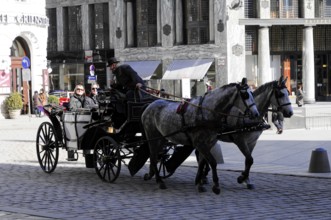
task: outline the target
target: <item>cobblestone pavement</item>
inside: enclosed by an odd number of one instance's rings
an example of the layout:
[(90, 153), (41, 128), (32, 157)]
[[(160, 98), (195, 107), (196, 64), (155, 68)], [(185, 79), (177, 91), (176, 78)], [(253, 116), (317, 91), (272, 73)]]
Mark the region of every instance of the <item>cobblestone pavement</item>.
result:
[(133, 177), (130, 176), (127, 168), (122, 166), (121, 174), (114, 184), (102, 182), (93, 169), (86, 168), (82, 157), (76, 162), (69, 162), (65, 161), (66, 152), (61, 149), (59, 163), (54, 173), (46, 174), (40, 169), (35, 151), (35, 143), (36, 129), (41, 120), (36, 118), (36, 122), (26, 128), (15, 126), (6, 129), (0, 124), (0, 219), (158, 219), (314, 219), (330, 219), (331, 201), (330, 178), (324, 178), (269, 174), (252, 172), (251, 177), (257, 189), (249, 190), (236, 182), (240, 172), (219, 170), (219, 174), (222, 191), (220, 195), (213, 194), (211, 190), (212, 183), (208, 185), (206, 193), (198, 193), (195, 188), (194, 182), (196, 167), (190, 166), (180, 166), (175, 174), (166, 180), (168, 190), (159, 190), (154, 181), (145, 181), (141, 178), (148, 168), (146, 166)]

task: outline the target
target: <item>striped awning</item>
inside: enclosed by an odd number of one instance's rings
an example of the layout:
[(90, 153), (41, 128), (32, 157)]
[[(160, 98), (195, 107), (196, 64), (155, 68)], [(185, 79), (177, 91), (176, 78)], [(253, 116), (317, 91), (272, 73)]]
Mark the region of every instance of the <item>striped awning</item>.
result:
[(185, 78), (194, 79), (198, 80), (203, 79), (214, 60), (215, 59), (196, 59), (192, 60), (175, 60), (171, 63), (166, 71), (163, 76), (162, 79), (167, 80), (179, 80)]
[(159, 65), (160, 65), (161, 61), (124, 61), (123, 64), (127, 64), (131, 66), (138, 74), (143, 80), (149, 80), (155, 72)]

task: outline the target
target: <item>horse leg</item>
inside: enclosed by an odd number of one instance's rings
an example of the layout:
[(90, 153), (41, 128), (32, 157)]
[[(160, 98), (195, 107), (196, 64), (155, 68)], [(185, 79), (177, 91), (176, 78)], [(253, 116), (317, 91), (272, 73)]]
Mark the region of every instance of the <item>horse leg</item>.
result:
[(195, 184), (197, 186), (198, 192), (205, 192), (207, 191), (205, 187), (204, 186), (202, 179), (203, 179), (203, 169), (206, 164), (206, 160), (201, 156), (199, 158), (198, 154), (199, 155), (197, 152), (196, 156), (197, 154), (197, 159), (199, 159), (198, 162), (198, 170), (196, 175)]
[(249, 175), (250, 169), (252, 165), (254, 160), (250, 153), (249, 155), (245, 155), (245, 169), (237, 179), (237, 182), (240, 184), (244, 184), (249, 189), (255, 189), (254, 184), (251, 184), (249, 179)]
[[(204, 165), (203, 165), (202, 169), (201, 173), (202, 171), (201, 183), (203, 184), (207, 184), (209, 183), (208, 178), (209, 177), (207, 177), (210, 170), (209, 164), (205, 161)], [(197, 149), (195, 152), (196, 156), (196, 158), (199, 164), (199, 152)]]
[(150, 158), (150, 169), (152, 169), (154, 171), (156, 182), (159, 186), (160, 189), (167, 189), (167, 188), (164, 182), (160, 176), (158, 171), (157, 168), (157, 163), (158, 163), (157, 159), (153, 158)]
[(144, 179), (145, 181), (149, 180), (153, 177), (155, 173), (154, 170), (153, 171), (151, 164), (149, 167), (149, 173), (147, 173), (144, 175)]
[[(198, 172), (200, 172), (199, 175), (197, 174), (196, 184), (197, 182), (201, 184), (203, 166), (200, 167), (200, 164), (203, 165), (203, 161), (207, 161), (209, 164), (212, 170), (212, 177), (214, 185), (213, 185), (212, 189), (215, 194), (220, 194), (221, 190), (220, 190), (218, 174), (217, 173), (217, 163), (215, 159), (211, 153), (210, 154), (210, 150), (207, 152), (203, 152), (203, 156), (204, 158), (202, 162), (199, 161), (199, 168)], [(206, 148), (200, 148), (200, 153), (202, 153), (201, 150), (206, 151)]]

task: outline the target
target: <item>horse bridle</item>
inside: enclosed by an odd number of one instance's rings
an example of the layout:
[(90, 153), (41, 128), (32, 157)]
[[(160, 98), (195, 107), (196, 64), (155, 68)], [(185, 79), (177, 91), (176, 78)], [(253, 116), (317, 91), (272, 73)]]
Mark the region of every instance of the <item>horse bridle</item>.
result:
[[(286, 88), (287, 90), (286, 86), (281, 86), (275, 85), (277, 86), (274, 86), (273, 92), (275, 95), (278, 107), (279, 108), (281, 108), (288, 105), (291, 105), (291, 102), (286, 102), (288, 103), (281, 104), (279, 101), (280, 98), (285, 96), (285, 94), (284, 94), (279, 90)], [(288, 89), (287, 92), (289, 93)]]
[(245, 111), (244, 115), (249, 115), (248, 112), (250, 112), (250, 108), (255, 105), (257, 104), (254, 101), (252, 104), (248, 105), (245, 100), (249, 99), (249, 92), (247, 91), (248, 87), (248, 85), (241, 85), (238, 87), (239, 93), (244, 104), (246, 108)]

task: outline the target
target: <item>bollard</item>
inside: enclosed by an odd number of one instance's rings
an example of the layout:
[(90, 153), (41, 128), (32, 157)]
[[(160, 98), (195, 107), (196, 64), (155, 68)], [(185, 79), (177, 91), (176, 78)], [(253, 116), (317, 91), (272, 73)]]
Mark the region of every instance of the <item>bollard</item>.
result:
[(330, 166), (328, 158), (327, 152), (325, 149), (321, 148), (316, 148), (316, 149), (312, 151), (310, 163), (309, 168), (309, 172), (312, 173), (327, 173), (331, 172), (330, 170)]

